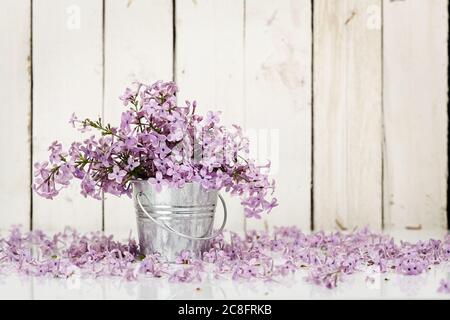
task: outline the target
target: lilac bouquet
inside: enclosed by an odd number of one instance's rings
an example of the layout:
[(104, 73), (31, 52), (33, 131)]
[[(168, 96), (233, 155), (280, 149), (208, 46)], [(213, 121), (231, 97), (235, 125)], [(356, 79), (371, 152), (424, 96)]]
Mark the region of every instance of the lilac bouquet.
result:
[(101, 133), (99, 137), (92, 135), (82, 142), (74, 141), (66, 152), (58, 141), (51, 143), (49, 161), (36, 163), (33, 190), (45, 198), (52, 199), (75, 178), (81, 180), (81, 194), (101, 200), (102, 192), (120, 196), (125, 194), (131, 197), (133, 180), (147, 180), (159, 190), (165, 186), (173, 188), (181, 188), (187, 183), (198, 182), (207, 190), (222, 190), (240, 196), (247, 217), (260, 218), (262, 213), (268, 212), (278, 204), (272, 196), (274, 189), (274, 181), (269, 179), (270, 162), (265, 165), (257, 165), (254, 160), (248, 158), (249, 144), (240, 127), (235, 125), (229, 130), (220, 124), (220, 112), (209, 112), (204, 116), (196, 114), (196, 102), (186, 101), (183, 106), (178, 106), (176, 94), (178, 89), (175, 83), (159, 81), (150, 86), (140, 83), (133, 89), (128, 88), (120, 98), (127, 109), (122, 113), (120, 126), (116, 127), (103, 123), (102, 118), (95, 121), (90, 119), (80, 120), (73, 114), (69, 122), (83, 133), (94, 129)]

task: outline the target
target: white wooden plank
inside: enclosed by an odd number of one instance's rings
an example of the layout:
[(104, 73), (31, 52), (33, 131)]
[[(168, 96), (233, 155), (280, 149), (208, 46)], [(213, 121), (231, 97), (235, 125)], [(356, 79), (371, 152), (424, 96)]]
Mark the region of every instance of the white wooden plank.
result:
[(447, 74), (448, 56), (447, 49), (448, 27), (448, 0), (416, 0), (414, 1), (384, 1), (384, 95), (385, 149), (384, 155), (385, 225), (391, 228), (415, 227), (430, 228), (446, 228), (446, 205), (447, 151)]
[[(136, 80), (150, 84), (158, 80), (172, 80), (173, 45), (172, 10), (172, 0), (156, 0), (152, 1), (140, 0), (129, 1), (125, 0), (117, 0), (115, 1), (106, 1), (105, 14), (105, 97), (104, 116), (106, 121), (116, 125), (120, 123), (121, 112), (124, 111), (123, 103), (117, 98), (122, 94), (126, 87), (131, 85)], [(105, 230), (119, 237), (129, 236), (130, 230), (136, 236), (136, 223), (133, 202), (127, 197), (120, 198), (110, 195), (105, 195)]]
[(381, 102), (381, 25), (375, 22), (381, 13), (381, 0), (320, 0), (314, 2), (314, 173), (314, 225), (316, 229), (325, 228), (347, 228), (370, 226), (374, 228), (381, 228), (382, 182), (382, 160), (381, 139), (382, 135), (381, 116), (382, 107)]
[[(222, 111), (221, 118), (224, 124), (228, 126), (232, 124), (245, 125), (244, 118), (243, 71), (244, 49), (243, 51), (244, 6), (242, 0), (220, 1), (199, 0), (195, 1), (176, 1), (176, 79), (180, 88), (179, 101), (192, 100), (198, 100), (198, 113), (205, 113), (210, 110)], [(226, 228), (235, 231), (243, 231), (244, 215), (243, 210), (239, 197), (232, 197), (226, 193), (222, 193), (225, 198), (229, 213), (229, 217)], [(217, 211), (217, 221), (222, 218), (220, 207)]]
[[(267, 158), (271, 158), (275, 171), (273, 176), (277, 181), (276, 195), (279, 201), (279, 206), (261, 222), (249, 218), (247, 224), (250, 228), (277, 225), (296, 225), (306, 229), (310, 229), (311, 138), (311, 2), (306, 0), (298, 1), (268, 1), (246, 0), (245, 33), (245, 107), (247, 128), (255, 131), (258, 138), (258, 157), (262, 162)], [(271, 152), (263, 152), (265, 147)]]
[(21, 224), (27, 229), (30, 224), (30, 133), (30, 90), (31, 86), (30, 77), (30, 32), (31, 28), (30, 21), (30, 0), (7, 0), (0, 3), (0, 32), (1, 36), (0, 45), (0, 100), (3, 104), (0, 108), (0, 118), (2, 122), (0, 129), (0, 147), (3, 152), (0, 162), (0, 201), (2, 208), (0, 215), (0, 227), (7, 229), (12, 224)]
[[(67, 148), (74, 139), (83, 139), (84, 135), (72, 128), (68, 123), (71, 113), (75, 112), (80, 118), (89, 117), (97, 117), (101, 115), (102, 103), (102, 0), (47, 0), (45, 1), (33, 1), (33, 72), (34, 76), (33, 105), (33, 161), (42, 161), (48, 158), (48, 144), (57, 139)], [(33, 200), (33, 219), (35, 228), (50, 230), (59, 230), (67, 225), (83, 230), (97, 230), (101, 228), (102, 213), (100, 200), (86, 199), (80, 194), (79, 183), (75, 182), (69, 189), (62, 191), (59, 197), (52, 201), (41, 198), (34, 193)]]

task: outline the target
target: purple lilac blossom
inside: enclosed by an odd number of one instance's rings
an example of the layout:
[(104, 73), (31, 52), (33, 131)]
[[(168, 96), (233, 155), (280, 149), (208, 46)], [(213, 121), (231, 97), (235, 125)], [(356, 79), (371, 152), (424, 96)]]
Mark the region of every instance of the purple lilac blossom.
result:
[(440, 281), (440, 285), (438, 289), (438, 292), (443, 293), (450, 294), (450, 280), (447, 280), (443, 279)]
[(273, 195), (275, 184), (268, 176), (270, 164), (258, 165), (254, 160), (249, 158), (248, 138), (244, 136), (241, 128), (234, 124), (229, 130), (220, 124), (220, 112), (207, 111), (206, 116), (196, 115), (197, 103), (187, 101), (179, 106), (176, 96), (178, 89), (175, 83), (159, 81), (151, 85), (137, 83), (135, 88), (127, 88), (120, 98), (126, 110), (122, 111), (120, 124), (116, 127), (103, 123), (101, 119), (94, 121), (90, 119), (80, 120), (74, 113), (68, 122), (82, 132), (89, 132), (93, 129), (98, 131), (99, 136), (91, 135), (82, 142), (74, 141), (67, 152), (58, 141), (53, 142), (49, 148), (49, 160), (35, 164), (35, 177), (32, 189), (43, 198), (52, 199), (71, 183), (74, 178), (81, 180), (81, 195), (101, 199), (102, 192), (118, 196), (131, 194), (131, 184), (133, 180), (146, 180), (162, 189), (163, 184), (175, 188), (181, 188), (187, 183), (198, 182), (206, 189), (224, 190), (240, 198), (247, 217), (261, 218), (261, 214), (270, 212), (278, 204)]
[[(168, 263), (162, 254), (156, 253), (145, 256), (140, 255), (138, 244), (131, 238), (123, 242), (117, 241), (101, 232), (82, 234), (68, 227), (62, 232), (50, 236), (38, 230), (23, 233), (19, 227), (14, 226), (6, 237), (0, 238), (0, 274), (18, 273), (23, 275), (68, 278), (74, 275), (97, 278), (106, 276), (120, 277), (129, 281), (134, 281), (144, 277), (162, 278), (172, 282), (197, 282), (211, 277), (247, 281), (254, 279), (262, 281), (275, 281), (297, 273), (305, 274), (305, 281), (331, 289), (337, 286), (351, 274), (359, 272), (386, 273), (396, 273), (412, 276), (428, 272), (434, 265), (447, 263), (450, 259), (447, 253), (450, 242), (450, 235), (441, 240), (431, 240), (414, 243), (403, 242), (397, 243), (390, 236), (371, 232), (367, 229), (359, 230), (349, 233), (330, 233), (318, 232), (307, 234), (295, 227), (276, 227), (272, 233), (265, 231), (250, 231), (243, 237), (235, 233), (228, 232), (213, 239), (201, 260), (185, 250), (179, 253), (176, 263)], [(450, 282), (442, 279), (438, 292), (450, 293)]]

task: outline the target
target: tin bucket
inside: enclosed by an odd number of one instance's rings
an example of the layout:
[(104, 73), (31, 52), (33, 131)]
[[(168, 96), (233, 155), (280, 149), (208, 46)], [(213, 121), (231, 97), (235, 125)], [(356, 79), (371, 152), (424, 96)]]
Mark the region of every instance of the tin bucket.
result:
[[(159, 193), (154, 186), (147, 181), (133, 181), (133, 197), (136, 211), (140, 253), (145, 255), (158, 252), (170, 262), (174, 262), (182, 250), (189, 250), (194, 257), (201, 258), (202, 253), (210, 249), (210, 240), (221, 234), (225, 226), (227, 218), (227, 209), (224, 200), (216, 190), (205, 190), (200, 184), (195, 182), (186, 184), (181, 188), (171, 188), (165, 185)], [(224, 215), (222, 224), (218, 231), (213, 234), (214, 217), (218, 196), (223, 205)]]

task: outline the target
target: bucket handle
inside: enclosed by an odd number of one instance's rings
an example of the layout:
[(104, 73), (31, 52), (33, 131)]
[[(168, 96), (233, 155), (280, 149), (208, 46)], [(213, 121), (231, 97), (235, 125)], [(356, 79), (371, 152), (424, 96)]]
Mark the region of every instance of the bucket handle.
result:
[(218, 194), (219, 199), (220, 199), (223, 206), (224, 212), (224, 218), (221, 226), (217, 232), (210, 236), (204, 237), (196, 237), (187, 235), (180, 232), (167, 225), (163, 221), (162, 223), (158, 221), (149, 214), (145, 209), (142, 204), (140, 200), (140, 196), (144, 196), (149, 200), (146, 194), (141, 191), (136, 194), (136, 199), (138, 204), (141, 209), (150, 220), (160, 227), (181, 237), (186, 238), (192, 240), (209, 240), (214, 238), (221, 234), (225, 226), (227, 219), (227, 208), (224, 200), (222, 196)]

